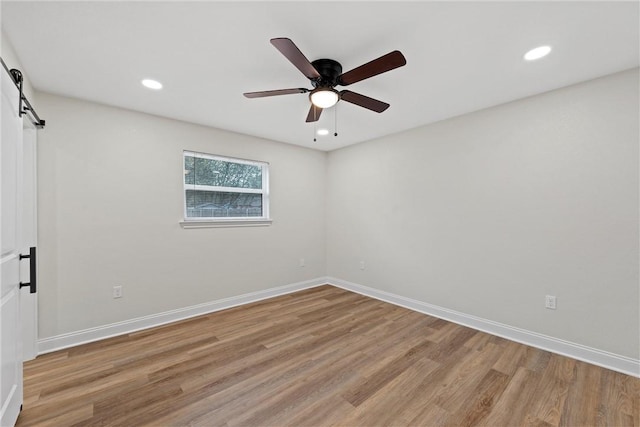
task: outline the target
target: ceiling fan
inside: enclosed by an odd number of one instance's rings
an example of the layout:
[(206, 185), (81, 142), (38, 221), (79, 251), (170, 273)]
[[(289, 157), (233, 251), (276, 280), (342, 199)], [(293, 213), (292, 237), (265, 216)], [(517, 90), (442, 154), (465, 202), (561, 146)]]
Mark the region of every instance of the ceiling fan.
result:
[(314, 122), (319, 119), (323, 109), (331, 107), (341, 100), (354, 104), (379, 113), (385, 111), (390, 105), (386, 103), (349, 90), (336, 91), (335, 86), (346, 86), (394, 69), (406, 65), (406, 60), (400, 51), (393, 51), (347, 72), (342, 74), (342, 67), (340, 63), (331, 59), (320, 59), (310, 62), (292, 41), (287, 38), (274, 38), (269, 41), (278, 50), (309, 79), (314, 89), (296, 88), (244, 93), (246, 98), (256, 98), (301, 93), (310, 93), (311, 106), (305, 122)]

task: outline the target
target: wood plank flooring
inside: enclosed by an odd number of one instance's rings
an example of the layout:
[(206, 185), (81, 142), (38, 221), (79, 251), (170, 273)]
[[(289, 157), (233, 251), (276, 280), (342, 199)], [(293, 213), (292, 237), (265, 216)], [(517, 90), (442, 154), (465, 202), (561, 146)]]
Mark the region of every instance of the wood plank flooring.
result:
[(160, 327), (47, 354), (25, 364), (25, 403), (17, 426), (436, 426), (640, 426), (640, 380), (632, 377), (496, 337), (330, 286), (323, 286)]

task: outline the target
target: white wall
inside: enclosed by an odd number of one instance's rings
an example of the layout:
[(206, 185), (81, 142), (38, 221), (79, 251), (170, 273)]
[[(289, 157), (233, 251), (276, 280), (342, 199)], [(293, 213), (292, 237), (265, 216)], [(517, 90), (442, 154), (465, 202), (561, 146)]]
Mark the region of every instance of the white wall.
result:
[[(638, 197), (639, 75), (635, 69), (329, 153), (327, 180), (327, 270), (331, 276), (453, 310), (636, 359), (640, 356), (639, 302)], [(554, 312), (543, 307), (545, 294), (557, 295), (559, 307)], [(359, 260), (365, 260), (365, 270), (359, 270)]]
[(23, 92), (32, 103), (34, 91), (28, 76), (23, 67), (9, 39), (2, 29), (0, 32), (0, 55), (7, 66), (10, 70), (15, 68), (21, 71), (23, 75)]
[[(328, 275), (472, 315), (632, 358), (639, 359), (638, 176), (638, 73), (636, 69), (324, 154), (302, 148), (39, 92), (34, 104), (48, 125), (39, 136), (40, 339)], [(192, 150), (271, 162), (272, 227), (183, 230), (177, 222), (182, 218), (182, 149)], [(558, 309), (553, 312), (542, 307), (545, 293), (558, 296)], [(124, 285), (124, 299), (110, 298), (113, 284)], [(306, 258), (306, 267), (298, 267), (299, 257)]]
[[(324, 276), (325, 272), (325, 153), (120, 109), (37, 92), (36, 109), (48, 124), (39, 133), (39, 263), (40, 339), (57, 335)], [(181, 229), (183, 178), (182, 153), (184, 149), (270, 162), (271, 214), (274, 223), (268, 227)], [(111, 293), (114, 284), (123, 285), (124, 298), (113, 299)], [(299, 257), (305, 257), (306, 267), (299, 267)]]

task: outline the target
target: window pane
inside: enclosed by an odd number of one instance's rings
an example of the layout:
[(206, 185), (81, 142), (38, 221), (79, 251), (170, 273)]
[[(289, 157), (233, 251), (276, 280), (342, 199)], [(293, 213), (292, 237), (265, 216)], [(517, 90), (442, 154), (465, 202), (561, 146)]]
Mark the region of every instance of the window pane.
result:
[(185, 156), (185, 183), (190, 184), (229, 187), (258, 189), (262, 189), (262, 168), (257, 165), (245, 164), (205, 158), (189, 156)]
[(191, 190), (186, 190), (186, 201), (187, 205), (186, 214), (188, 218), (219, 217), (262, 217), (262, 194), (223, 192), (218, 192)]
[(196, 159), (192, 156), (184, 156), (184, 164), (185, 184), (195, 184), (194, 181), (195, 176), (194, 171), (194, 159)]

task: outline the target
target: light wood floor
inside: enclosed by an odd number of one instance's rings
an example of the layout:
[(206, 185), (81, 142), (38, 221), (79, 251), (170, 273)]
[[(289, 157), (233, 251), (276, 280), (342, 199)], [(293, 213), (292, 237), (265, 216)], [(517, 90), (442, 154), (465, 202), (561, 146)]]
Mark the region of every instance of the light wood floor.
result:
[(638, 426), (640, 422), (640, 380), (622, 374), (512, 342), (330, 286), (324, 286), (160, 327), (44, 355), (25, 364), (25, 404), (17, 425), (86, 426), (330, 426), (436, 426), (440, 425), (539, 426)]

